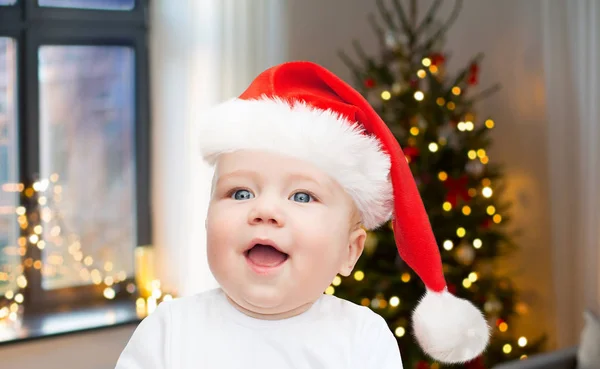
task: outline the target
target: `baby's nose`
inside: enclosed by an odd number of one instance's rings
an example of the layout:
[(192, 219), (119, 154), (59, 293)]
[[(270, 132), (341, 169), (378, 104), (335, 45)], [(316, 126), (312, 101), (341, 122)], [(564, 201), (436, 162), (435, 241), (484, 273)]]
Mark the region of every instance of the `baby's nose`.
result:
[(263, 202), (252, 209), (252, 210), (249, 214), (249, 218), (248, 220), (250, 224), (255, 225), (263, 224), (264, 225), (272, 225), (276, 226), (281, 227), (285, 225), (285, 217), (282, 211), (278, 208), (276, 204), (272, 203), (267, 203)]

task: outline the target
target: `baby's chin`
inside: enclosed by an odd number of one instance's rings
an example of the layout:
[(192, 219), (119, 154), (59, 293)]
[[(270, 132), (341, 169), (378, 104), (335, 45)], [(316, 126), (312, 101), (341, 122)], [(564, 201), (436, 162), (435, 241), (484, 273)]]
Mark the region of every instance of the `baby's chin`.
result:
[(275, 320), (289, 318), (300, 314), (309, 309), (319, 297), (302, 299), (295, 296), (291, 296), (281, 291), (274, 291), (266, 288), (266, 291), (262, 288), (258, 290), (254, 289), (238, 296), (234, 294), (228, 294), (230, 301), (241, 311), (247, 315), (255, 318), (269, 320)]

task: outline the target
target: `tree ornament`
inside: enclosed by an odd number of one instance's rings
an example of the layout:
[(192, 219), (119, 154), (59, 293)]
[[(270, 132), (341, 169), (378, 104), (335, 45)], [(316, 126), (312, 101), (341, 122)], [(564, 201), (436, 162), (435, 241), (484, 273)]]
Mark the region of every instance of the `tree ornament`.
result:
[(464, 265), (470, 265), (473, 261), (475, 257), (475, 251), (471, 245), (465, 243), (461, 243), (457, 249), (456, 252), (456, 257), (459, 262)]
[(464, 364), (464, 368), (467, 369), (485, 369), (484, 363), (482, 357), (480, 356), (476, 358), (475, 359)]
[(484, 308), (485, 312), (491, 315), (499, 315), (502, 310), (503, 305), (502, 304), (496, 297), (491, 297), (491, 298), (487, 300), (484, 304)]
[(469, 71), (467, 79), (467, 84), (472, 85), (476, 85), (478, 82), (479, 67), (477, 63), (473, 63), (469, 68)]
[(485, 169), (485, 165), (479, 160), (475, 159), (476, 160), (469, 160), (465, 166), (465, 170), (473, 176), (475, 177), (479, 177), (484, 173)]
[(438, 67), (443, 64), (445, 63), (445, 56), (441, 53), (436, 52), (436, 53), (431, 54), (429, 57), (431, 61), (431, 64)]
[(430, 367), (428, 362), (423, 360), (421, 360), (415, 365), (415, 369), (429, 369), (429, 367)]
[(458, 178), (449, 177), (445, 182), (444, 180), (444, 185), (447, 189), (446, 199), (445, 200), (450, 203), (454, 208), (460, 200), (467, 202), (471, 199), (468, 192), (468, 176), (464, 175)]
[(365, 87), (370, 88), (376, 87), (375, 86), (376, 84), (374, 79), (369, 77), (370, 78), (365, 79), (364, 83)]

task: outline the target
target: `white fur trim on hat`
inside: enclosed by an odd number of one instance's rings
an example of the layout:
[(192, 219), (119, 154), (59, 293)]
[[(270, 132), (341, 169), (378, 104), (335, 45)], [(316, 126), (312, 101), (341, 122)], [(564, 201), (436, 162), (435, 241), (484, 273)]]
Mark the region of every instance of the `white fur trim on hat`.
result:
[(377, 139), (366, 134), (358, 123), (350, 122), (333, 111), (316, 109), (302, 102), (289, 103), (280, 99), (266, 98), (258, 100), (245, 100), (236, 98), (225, 102), (204, 112), (200, 117), (199, 126), (199, 138), (202, 155), (209, 164), (213, 164), (219, 154), (241, 150), (263, 150), (286, 155), (310, 162), (334, 178), (348, 193), (354, 200), (361, 214), (364, 226), (369, 229), (376, 228), (390, 219), (393, 209), (393, 198), (392, 185), (389, 179), (390, 160)]
[(474, 359), (484, 351), (489, 341), (490, 329), (482, 313), (470, 302), (452, 295), (446, 289), (442, 292), (434, 292), (428, 290), (415, 309), (413, 319), (414, 334), (424, 352), (436, 360), (447, 363), (463, 363)]

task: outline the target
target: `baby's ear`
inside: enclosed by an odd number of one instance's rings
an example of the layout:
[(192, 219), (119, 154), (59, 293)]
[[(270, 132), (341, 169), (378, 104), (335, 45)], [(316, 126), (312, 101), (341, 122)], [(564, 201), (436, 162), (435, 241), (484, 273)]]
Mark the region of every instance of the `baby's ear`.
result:
[(365, 230), (361, 227), (359, 227), (351, 232), (346, 250), (339, 273), (341, 276), (347, 277), (351, 274), (364, 249), (364, 247), (367, 235)]

